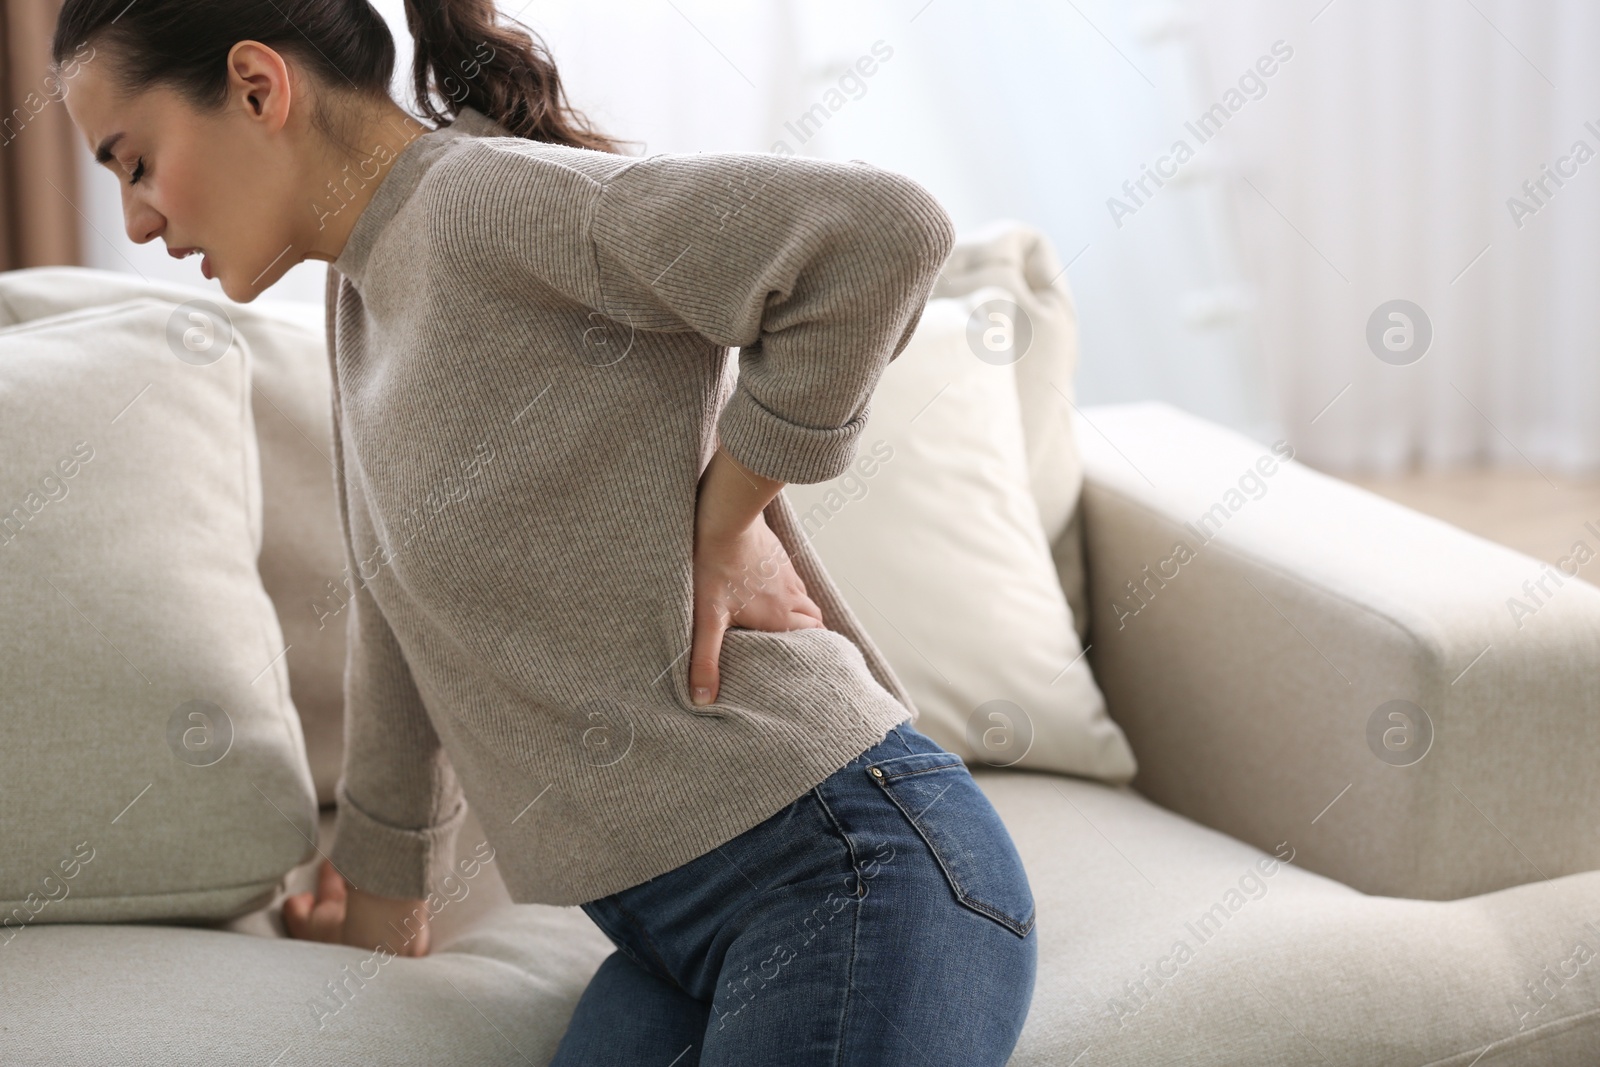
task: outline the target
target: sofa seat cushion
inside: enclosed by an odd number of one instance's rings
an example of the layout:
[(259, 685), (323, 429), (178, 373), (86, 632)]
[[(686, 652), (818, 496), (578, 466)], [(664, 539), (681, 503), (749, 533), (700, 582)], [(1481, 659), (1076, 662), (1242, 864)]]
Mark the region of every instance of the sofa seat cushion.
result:
[[(1591, 1067), (1600, 1056), (1600, 871), (1446, 903), (1367, 896), (1159, 808), (1131, 790), (1052, 774), (980, 768), (972, 772), (1007, 823), (1027, 866), (1039, 912), (1040, 964), (1034, 1002), (1011, 1067), (1236, 1067), (1240, 1064), (1437, 1067), (1529, 1065)], [(359, 984), (365, 951), (215, 930), (148, 926), (55, 926), (30, 928), (2, 949), (0, 1061), (9, 1064), (278, 1064), (320, 1063), (457, 1064), (548, 1063), (584, 986), (612, 946), (579, 909), (505, 904), (457, 919), (498, 891), (493, 869), (435, 920), (438, 945), (430, 957), (366, 964), (379, 977)], [(312, 1004), (332, 1005), (328, 983), (346, 983), (345, 1006), (325, 1017)], [(464, 825), (458, 856), (482, 837)]]
[(455, 1065), (544, 1064), (551, 1058), (581, 991), (611, 946), (579, 909), (524, 905), (422, 959), (382, 958), (359, 949), (197, 928), (71, 925), (31, 928), (5, 947), (0, 989), (8, 1017), (0, 1031), (0, 1060), (8, 1064), (272, 1065), (279, 1067), (316, 1064)]
[(1039, 908), (1040, 966), (1034, 1004), (1011, 1067), (1237, 1066), (1242, 1064), (1431, 1067), (1588, 1066), (1600, 1063), (1600, 870), (1451, 901), (1427, 901), (1366, 895), (1291, 861), (1321, 829), (1307, 820), (1302, 833), (1265, 852), (1165, 810), (1130, 790), (1056, 776), (979, 768), (972, 772), (1005, 820), (1026, 864)]

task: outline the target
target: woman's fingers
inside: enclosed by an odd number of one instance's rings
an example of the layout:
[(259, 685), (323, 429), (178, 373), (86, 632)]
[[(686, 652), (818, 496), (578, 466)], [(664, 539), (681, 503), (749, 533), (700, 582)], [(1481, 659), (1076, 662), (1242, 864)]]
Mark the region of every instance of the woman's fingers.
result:
[(697, 596), (694, 613), (694, 625), (690, 655), (688, 676), (692, 703), (699, 705), (708, 704), (715, 701), (718, 691), (718, 666), (723, 633), (727, 628), (730, 616), (713, 597)]
[(344, 900), (319, 899), (311, 909), (309, 920), (309, 939), (331, 943), (341, 942), (346, 910), (346, 904)]
[(789, 629), (794, 630), (810, 628), (821, 628), (825, 626), (819, 615), (804, 613), (797, 609), (791, 613)]
[(801, 623), (792, 628), (807, 628), (824, 625), (821, 608), (803, 591), (803, 586), (800, 595), (800, 602), (791, 609), (793, 613), (812, 620), (811, 622)]
[(303, 892), (285, 898), (282, 910), (285, 925), (290, 937), (297, 939), (307, 939), (309, 930), (309, 915), (314, 899), (313, 893)]
[(776, 631), (826, 627), (821, 609), (809, 595), (784, 547), (759, 514), (739, 536), (730, 538), (706, 538), (696, 534), (694, 562), (694, 600), (688, 678), (691, 700), (697, 705), (714, 702), (718, 697), (720, 652), (729, 626)]
[(335, 943), (339, 941), (344, 921), (345, 905), (344, 900), (329, 900), (316, 897), (310, 892), (303, 892), (286, 897), (283, 904), (283, 915), (286, 928), (291, 938)]
[(347, 884), (345, 880), (331, 864), (331, 860), (325, 857), (319, 869), (318, 888), (317, 892), (319, 900), (326, 899), (337, 900), (343, 902), (347, 896)]
[(292, 938), (337, 943), (341, 940), (347, 905), (348, 884), (331, 865), (331, 861), (324, 859), (318, 873), (318, 884), (316, 892), (302, 892), (285, 898), (282, 911), (286, 928)]

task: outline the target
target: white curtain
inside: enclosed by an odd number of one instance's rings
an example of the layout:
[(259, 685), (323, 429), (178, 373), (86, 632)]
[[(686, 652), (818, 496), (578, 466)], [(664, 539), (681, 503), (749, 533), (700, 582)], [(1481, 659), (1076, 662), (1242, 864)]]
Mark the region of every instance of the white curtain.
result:
[[(1192, 8), (1218, 92), (1276, 39), (1294, 50), (1264, 96), (1230, 122), (1230, 192), (1237, 209), (1249, 274), (1258, 285), (1258, 313), (1273, 412), (1303, 459), (1335, 469), (1387, 471), (1407, 466), (1484, 462), (1537, 470), (1556, 485), (1563, 475), (1600, 465), (1600, 191), (1600, 7), (1591, 0), (1299, 0), (1196, 0)], [(1366, 338), (1371, 314), (1392, 299), (1420, 306), (1432, 328), (1432, 346), (1378, 357)], [(1383, 316), (1395, 344), (1404, 346), (1406, 322)]]

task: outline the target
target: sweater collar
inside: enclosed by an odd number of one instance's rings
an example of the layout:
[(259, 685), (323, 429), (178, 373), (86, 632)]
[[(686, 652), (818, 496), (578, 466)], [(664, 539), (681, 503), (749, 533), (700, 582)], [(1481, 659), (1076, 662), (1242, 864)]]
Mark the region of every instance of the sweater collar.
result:
[(374, 246), (389, 222), (409, 197), (443, 144), (460, 136), (513, 136), (507, 128), (471, 106), (462, 105), (451, 123), (420, 135), (402, 148), (354, 225), (340, 254), (330, 266), (359, 287), (364, 279), (367, 262)]

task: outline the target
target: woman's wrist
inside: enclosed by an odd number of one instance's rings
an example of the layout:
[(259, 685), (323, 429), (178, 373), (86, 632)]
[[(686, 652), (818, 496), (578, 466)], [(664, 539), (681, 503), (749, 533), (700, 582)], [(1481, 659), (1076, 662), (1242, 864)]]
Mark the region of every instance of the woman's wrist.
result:
[(696, 538), (702, 541), (723, 541), (735, 539), (745, 532), (786, 483), (765, 477), (738, 463), (720, 443), (701, 478), (696, 515)]
[(425, 899), (398, 899), (378, 896), (350, 887), (344, 931), (346, 944), (371, 949), (384, 945), (392, 954), (400, 956), (425, 956), (429, 950), (430, 934), (427, 908)]

